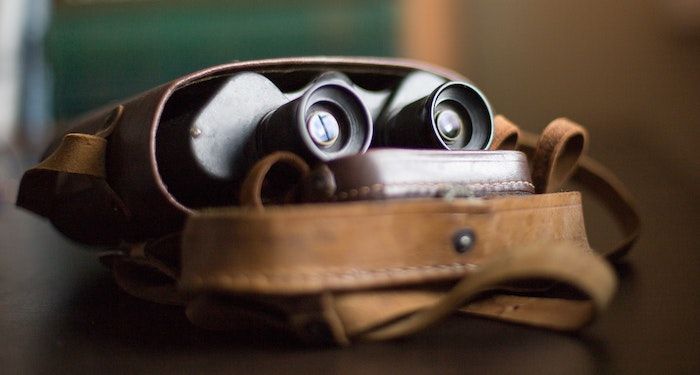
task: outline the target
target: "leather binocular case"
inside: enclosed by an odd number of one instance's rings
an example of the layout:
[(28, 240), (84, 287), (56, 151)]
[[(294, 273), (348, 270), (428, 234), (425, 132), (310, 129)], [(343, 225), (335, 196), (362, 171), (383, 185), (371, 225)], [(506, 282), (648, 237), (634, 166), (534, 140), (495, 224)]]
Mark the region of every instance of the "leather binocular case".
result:
[[(608, 263), (623, 256), (638, 236), (639, 217), (627, 191), (612, 173), (586, 155), (587, 132), (580, 125), (563, 118), (552, 121), (538, 137), (523, 131), (500, 114), (495, 117), (483, 93), (465, 78), (452, 71), (421, 63), (394, 59), (310, 57), (239, 62), (204, 69), (84, 116), (48, 148), (40, 163), (23, 175), (17, 204), (47, 218), (67, 237), (103, 249), (99, 257), (112, 272), (118, 285), (132, 295), (155, 302), (182, 305), (192, 323), (206, 328), (228, 330), (280, 330), (309, 342), (346, 344), (358, 341), (388, 339), (412, 334), (456, 312), (556, 330), (578, 330), (606, 307), (616, 288), (616, 277)], [(561, 192), (562, 185), (572, 178), (602, 199), (626, 235), (617, 246), (592, 251), (587, 240), (579, 191)]]

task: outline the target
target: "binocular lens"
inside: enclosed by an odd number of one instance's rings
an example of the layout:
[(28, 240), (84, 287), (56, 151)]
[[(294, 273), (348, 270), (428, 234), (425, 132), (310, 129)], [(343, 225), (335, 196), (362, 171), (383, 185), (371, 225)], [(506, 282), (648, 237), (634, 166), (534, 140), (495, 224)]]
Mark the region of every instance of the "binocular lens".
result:
[(319, 110), (312, 113), (307, 121), (307, 129), (314, 142), (321, 147), (325, 148), (333, 146), (338, 139), (340, 131), (340, 127), (336, 118), (329, 111)]
[(447, 82), (438, 87), (431, 94), (405, 106), (386, 122), (382, 130), (382, 145), (393, 147), (438, 148), (453, 150), (486, 150), (490, 145), (493, 134), (493, 126), (492, 113), (489, 105), (484, 96), (475, 88), (467, 83), (457, 82)]
[(447, 144), (453, 144), (461, 138), (471, 138), (471, 120), (468, 114), (459, 104), (453, 101), (445, 101), (437, 106), (436, 111), (435, 121), (438, 132), (443, 141)]

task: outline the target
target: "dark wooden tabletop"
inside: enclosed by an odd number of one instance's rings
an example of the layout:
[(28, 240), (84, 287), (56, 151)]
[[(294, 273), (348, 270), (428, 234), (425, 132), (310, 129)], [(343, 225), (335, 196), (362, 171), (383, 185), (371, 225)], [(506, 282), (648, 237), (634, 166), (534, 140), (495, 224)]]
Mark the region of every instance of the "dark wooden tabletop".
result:
[[(617, 266), (621, 286), (608, 311), (579, 335), (567, 335), (457, 315), (438, 326), (401, 341), (362, 344), (347, 348), (308, 348), (280, 336), (233, 336), (193, 328), (179, 308), (156, 305), (133, 298), (120, 291), (92, 252), (66, 239), (43, 220), (6, 202), (0, 208), (0, 374), (66, 373), (208, 373), (334, 373), (391, 374), (428, 373), (443, 374), (472, 372), (493, 373), (630, 374), (663, 373), (700, 373), (700, 248), (698, 244), (698, 187), (659, 158), (645, 158), (643, 152), (631, 148), (602, 156), (616, 168), (638, 198), (644, 221), (644, 234), (625, 262)], [(600, 208), (586, 206), (587, 224), (594, 243), (609, 241), (615, 234)]]

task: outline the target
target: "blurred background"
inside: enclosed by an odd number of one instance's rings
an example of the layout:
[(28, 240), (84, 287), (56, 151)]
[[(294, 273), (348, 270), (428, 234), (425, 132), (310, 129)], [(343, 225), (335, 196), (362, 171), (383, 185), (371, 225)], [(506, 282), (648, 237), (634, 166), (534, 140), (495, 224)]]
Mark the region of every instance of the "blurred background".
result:
[[(318, 0), (254, 2), (238, 0), (1, 0), (0, 5), (0, 136), (4, 156), (14, 144), (34, 151), (46, 144), (59, 122), (111, 101), (122, 99), (195, 70), (229, 61), (293, 55), (344, 55), (399, 56), (424, 60), (452, 68), (468, 76), (487, 94), (496, 110), (525, 128), (537, 131), (557, 116), (566, 115), (592, 128), (595, 150), (617, 148), (622, 141), (646, 150), (651, 164), (663, 156), (666, 167), (682, 170), (690, 186), (699, 186), (700, 168), (691, 153), (700, 131), (700, 2), (694, 0), (557, 1), (553, 0), (465, 0), (324, 1)], [(615, 162), (628, 163), (622, 155)], [(682, 167), (691, 161), (693, 168)]]
[[(566, 116), (587, 126), (591, 134), (590, 153), (614, 170), (636, 195), (643, 217), (644, 235), (630, 257), (634, 282), (623, 284), (623, 308), (613, 309), (605, 327), (629, 327), (617, 336), (605, 336), (617, 350), (613, 361), (637, 364), (632, 368), (643, 372), (653, 359), (677, 365), (676, 369), (697, 369), (698, 330), (686, 328), (700, 308), (696, 292), (700, 279), (700, 257), (695, 238), (700, 225), (700, 165), (697, 144), (700, 139), (700, 1), (694, 0), (463, 0), (330, 1), (322, 0), (253, 2), (240, 0), (0, 0), (0, 207), (12, 205), (18, 179), (24, 167), (34, 160), (60, 123), (84, 111), (129, 96), (201, 68), (230, 61), (294, 55), (351, 55), (398, 56), (424, 60), (455, 69), (470, 78), (488, 97), (496, 110), (527, 130), (538, 132), (555, 117)], [(587, 224), (596, 244), (615, 236), (600, 209), (587, 205)], [(651, 348), (669, 346), (672, 339), (684, 344), (661, 352)], [(640, 352), (636, 342), (650, 344)]]

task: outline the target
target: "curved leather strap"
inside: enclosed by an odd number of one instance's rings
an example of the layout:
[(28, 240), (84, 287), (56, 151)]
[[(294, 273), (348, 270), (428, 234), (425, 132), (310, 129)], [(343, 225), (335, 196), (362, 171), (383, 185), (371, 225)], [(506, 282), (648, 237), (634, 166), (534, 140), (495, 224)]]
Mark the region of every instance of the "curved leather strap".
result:
[(621, 181), (609, 170), (592, 158), (585, 155), (578, 155), (577, 150), (585, 151), (585, 144), (586, 132), (578, 125), (566, 119), (557, 119), (550, 124), (539, 138), (532, 133), (522, 132), (519, 146), (521, 150), (533, 158), (533, 180), (538, 190), (557, 190), (566, 179), (565, 176), (573, 174), (572, 178), (580, 183), (594, 194), (610, 211), (622, 229), (624, 238), (615, 245), (598, 251), (612, 261), (619, 259), (625, 255), (639, 236), (641, 221), (639, 214), (631, 194)]
[(641, 219), (631, 194), (620, 180), (608, 169), (590, 157), (583, 157), (579, 162), (579, 166), (573, 178), (591, 190), (612, 213), (623, 231), (624, 238), (615, 245), (602, 251), (601, 254), (614, 261), (624, 257), (640, 235)]
[(285, 164), (292, 167), (303, 177), (309, 173), (310, 169), (307, 163), (300, 157), (294, 153), (283, 151), (279, 151), (266, 156), (255, 164), (247, 175), (241, 187), (240, 202), (242, 206), (253, 207), (259, 209), (263, 209), (263, 199), (262, 195), (263, 187), (266, 178), (273, 167), (279, 164)]
[(158, 303), (176, 305), (185, 305), (186, 300), (182, 294), (178, 293), (176, 283), (180, 270), (179, 258), (180, 252), (180, 233), (174, 233), (149, 242), (123, 245), (119, 251), (102, 254), (100, 258), (101, 262), (111, 269), (117, 284), (126, 292), (138, 298)]
[[(616, 288), (616, 280), (613, 270), (605, 261), (593, 254), (583, 252), (576, 246), (568, 243), (532, 245), (524, 248), (513, 248), (495, 255), (490, 261), (481, 265), (478, 271), (466, 276), (449, 292), (431, 307), (418, 311), (403, 318), (359, 335), (355, 339), (364, 340), (382, 340), (400, 337), (413, 333), (433, 324), (489, 290), (496, 290), (505, 283), (529, 278), (546, 279), (567, 284), (582, 292), (588, 297), (591, 308), (577, 310), (577, 314), (553, 321), (546, 316), (537, 316), (527, 319), (529, 323), (561, 329), (575, 330), (590, 322), (593, 317), (607, 306)], [(549, 307), (556, 307), (556, 303), (539, 298), (541, 304), (549, 303)], [(558, 314), (551, 316), (562, 317)]]
[(584, 322), (594, 315), (593, 306), (589, 301), (572, 299), (502, 294), (496, 294), (473, 302), (460, 309), (461, 312), (476, 316), (531, 326), (562, 331), (576, 330), (582, 326)]
[(500, 115), (496, 115), (494, 118), (495, 132), (493, 140), (489, 150), (513, 150), (517, 149), (517, 146), (520, 132), (518, 127), (504, 116)]
[(166, 268), (151, 259), (118, 256), (110, 260), (104, 260), (109, 264), (116, 283), (122, 290), (131, 295), (141, 299), (162, 304), (177, 305), (184, 305), (185, 301), (175, 287), (175, 279)]
[(537, 193), (550, 193), (558, 190), (567, 179), (571, 176), (575, 169), (579, 158), (585, 153), (587, 146), (586, 142), (587, 132), (583, 127), (565, 118), (554, 119), (544, 130), (537, 141), (532, 161), (532, 177)]

